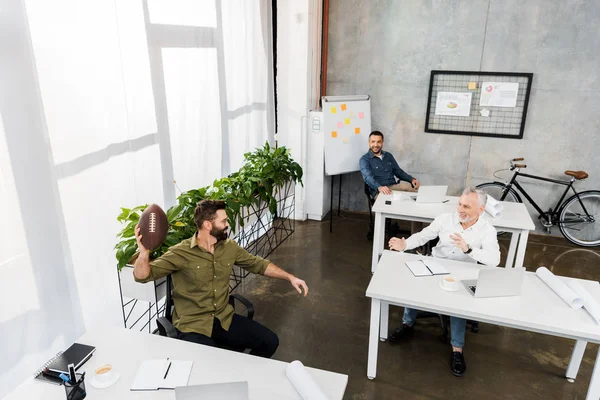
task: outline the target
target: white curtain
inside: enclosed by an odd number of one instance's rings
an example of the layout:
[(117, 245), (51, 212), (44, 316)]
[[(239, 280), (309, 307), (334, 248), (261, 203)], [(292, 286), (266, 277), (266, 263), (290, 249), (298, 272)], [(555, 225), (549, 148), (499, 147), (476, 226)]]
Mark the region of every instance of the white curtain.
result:
[(149, 0), (149, 22), (155, 35), (150, 38), (151, 51), (156, 51), (163, 67), (155, 73), (163, 75), (167, 114), (162, 117), (166, 120), (173, 160), (173, 177), (182, 191), (197, 187), (199, 182), (211, 183), (214, 179), (238, 170), (243, 161), (243, 154), (263, 145), (268, 140), (273, 141), (274, 123), (273, 76), (271, 10), (269, 0), (223, 0)]
[[(273, 73), (271, 21), (270, 1), (222, 0), (223, 29), (224, 73), (226, 84), (228, 112), (227, 116), (228, 156), (229, 164), (224, 166), (230, 172), (238, 170), (242, 163), (244, 153), (262, 145), (273, 138), (274, 129), (273, 84)], [(263, 22), (269, 20), (269, 25)]]
[(240, 167), (243, 154), (274, 138), (270, 1), (264, 0), (146, 0), (83, 1), (79, 0), (0, 0), (0, 201), (4, 215), (0, 230), (0, 271), (4, 300), (0, 309), (1, 353), (9, 359), (0, 366), (0, 398), (33, 372), (38, 366), (94, 325), (123, 325), (113, 245), (120, 227), (116, 220), (120, 208), (155, 202), (166, 208), (174, 204), (179, 191), (204, 186)]

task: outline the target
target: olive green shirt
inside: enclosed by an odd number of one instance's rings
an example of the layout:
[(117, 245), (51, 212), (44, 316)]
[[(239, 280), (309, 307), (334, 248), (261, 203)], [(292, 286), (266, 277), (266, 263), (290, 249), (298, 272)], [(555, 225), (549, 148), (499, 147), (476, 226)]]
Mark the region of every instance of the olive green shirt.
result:
[(167, 252), (157, 259), (150, 262), (150, 275), (144, 279), (138, 279), (134, 277), (136, 281), (144, 283), (156, 280), (171, 274), (173, 286), (173, 297), (174, 309), (172, 317), (173, 324), (180, 332), (194, 332), (211, 337), (214, 318), (218, 318), (224, 330), (228, 330), (230, 326), (234, 312), (233, 308), (229, 303), (229, 282), (234, 264), (250, 272), (263, 275), (270, 261), (250, 254), (246, 250), (230, 239), (216, 243), (214, 247), (214, 255), (197, 244), (196, 235), (194, 237), (184, 240), (178, 244), (169, 248)]

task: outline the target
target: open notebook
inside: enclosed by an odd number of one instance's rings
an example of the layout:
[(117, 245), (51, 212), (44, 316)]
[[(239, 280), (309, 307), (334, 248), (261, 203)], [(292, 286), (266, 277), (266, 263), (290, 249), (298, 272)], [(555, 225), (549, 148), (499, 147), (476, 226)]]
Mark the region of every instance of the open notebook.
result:
[(159, 359), (155, 360), (147, 360), (143, 362), (138, 371), (130, 391), (147, 391), (163, 389), (173, 389), (179, 386), (186, 386), (193, 366), (193, 361), (172, 360), (164, 359)]
[(406, 265), (411, 271), (415, 277), (450, 274), (449, 272), (444, 266), (437, 262), (429, 258), (425, 259), (416, 261), (406, 261)]

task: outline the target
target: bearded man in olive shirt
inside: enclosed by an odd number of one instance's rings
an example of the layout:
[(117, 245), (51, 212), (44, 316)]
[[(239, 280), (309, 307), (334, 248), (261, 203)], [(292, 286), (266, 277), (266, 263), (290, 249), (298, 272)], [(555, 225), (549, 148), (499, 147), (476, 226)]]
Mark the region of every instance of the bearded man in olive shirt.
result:
[(171, 274), (173, 285), (173, 298), (174, 304), (173, 323), (178, 332), (178, 339), (206, 345), (225, 348), (250, 348), (253, 355), (270, 358), (277, 349), (279, 342), (276, 334), (257, 322), (237, 314), (229, 303), (229, 280), (234, 264), (251, 272), (289, 281), (300, 294), (308, 295), (308, 288), (305, 282), (264, 259), (250, 254), (236, 243), (228, 238), (228, 221), (224, 201), (204, 200), (198, 203), (194, 213), (194, 220), (198, 230), (195, 236), (171, 247), (166, 253), (156, 260), (149, 261), (149, 252), (141, 242), (140, 228), (136, 226), (135, 233), (140, 253), (135, 263), (133, 272), (135, 280), (143, 283), (155, 280)]

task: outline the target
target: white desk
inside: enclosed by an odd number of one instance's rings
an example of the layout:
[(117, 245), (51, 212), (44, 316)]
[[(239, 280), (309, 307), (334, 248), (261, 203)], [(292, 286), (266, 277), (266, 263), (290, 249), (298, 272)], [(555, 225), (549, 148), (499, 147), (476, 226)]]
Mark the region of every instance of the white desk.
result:
[[(587, 342), (600, 343), (600, 327), (584, 309), (572, 309), (532, 272), (526, 272), (521, 295), (513, 297), (487, 298), (474, 298), (463, 286), (458, 292), (447, 292), (439, 287), (440, 276), (424, 277), (415, 278), (405, 265), (405, 261), (422, 259), (422, 256), (390, 251), (385, 251), (367, 289), (366, 296), (371, 298), (371, 312), (367, 375), (371, 380), (376, 377), (378, 342), (387, 340), (388, 324), (388, 312), (382, 313), (382, 304), (395, 305), (483, 322), (577, 340), (565, 376), (570, 380), (575, 380)], [(476, 279), (480, 266), (475, 264), (438, 259), (457, 279)], [(600, 396), (600, 350), (594, 368), (587, 396), (588, 400), (597, 400)], [(578, 280), (596, 299), (600, 302), (600, 285), (596, 281)], [(560, 278), (566, 280), (571, 278)]]
[[(164, 390), (144, 392), (130, 392), (130, 388), (141, 363), (146, 359), (167, 358), (194, 361), (188, 385), (234, 381), (248, 381), (250, 399), (301, 399), (284, 373), (288, 363), (210, 347), (155, 335), (117, 328), (110, 328), (86, 333), (77, 342), (96, 346), (97, 350), (79, 371), (87, 371), (86, 380), (87, 399), (175, 399), (174, 390)], [(6, 397), (6, 399), (65, 399), (64, 387), (36, 381), (30, 378)], [(311, 368), (307, 368), (313, 378), (329, 399), (342, 399), (347, 384), (348, 376), (340, 374)], [(93, 388), (88, 381), (95, 368), (103, 363), (111, 363), (115, 371), (121, 373), (121, 379), (112, 387), (101, 390)]]
[[(385, 222), (386, 218), (423, 222), (429, 223), (438, 216), (444, 213), (451, 213), (456, 211), (458, 197), (447, 196), (448, 203), (417, 203), (413, 200), (406, 199), (394, 202), (391, 195), (380, 195), (373, 206), (372, 211), (376, 213), (373, 239), (372, 272), (374, 271), (384, 248), (385, 232)], [(522, 267), (523, 265), (529, 231), (534, 230), (535, 226), (524, 204), (520, 203), (501, 202), (504, 207), (503, 215), (498, 218), (493, 218), (487, 213), (483, 213), (483, 218), (487, 220), (500, 231), (512, 232), (512, 235), (505, 266), (509, 268), (513, 266)], [(391, 205), (386, 205), (385, 200), (393, 200)]]

